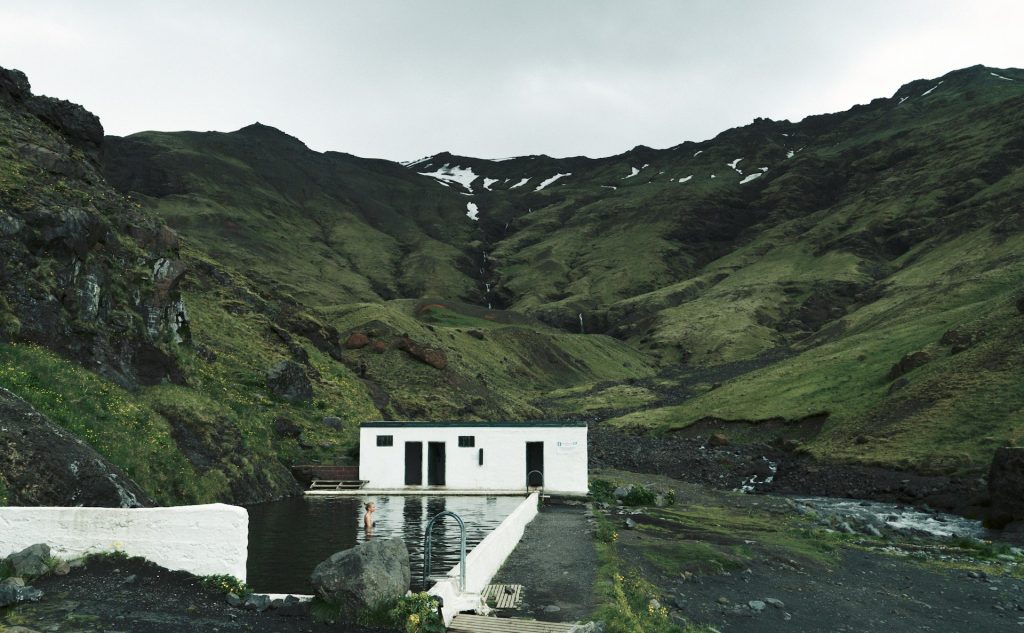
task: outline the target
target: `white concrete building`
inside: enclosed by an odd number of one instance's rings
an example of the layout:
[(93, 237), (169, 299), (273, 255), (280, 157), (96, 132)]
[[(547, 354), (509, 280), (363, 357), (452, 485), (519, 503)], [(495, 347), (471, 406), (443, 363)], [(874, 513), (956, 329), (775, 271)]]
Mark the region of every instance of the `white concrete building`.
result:
[(360, 479), (367, 481), (366, 489), (411, 492), (519, 492), (533, 486), (542, 486), (546, 493), (585, 495), (588, 490), (587, 425), (583, 422), (368, 422), (361, 424), (359, 470)]

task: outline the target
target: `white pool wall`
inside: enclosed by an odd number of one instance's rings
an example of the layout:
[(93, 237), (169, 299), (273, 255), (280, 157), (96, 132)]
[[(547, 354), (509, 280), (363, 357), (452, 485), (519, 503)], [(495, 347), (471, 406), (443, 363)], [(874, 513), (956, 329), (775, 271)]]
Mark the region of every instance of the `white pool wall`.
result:
[(91, 553), (122, 552), (130, 556), (140, 556), (169, 569), (186, 571), (198, 575), (228, 574), (245, 581), (248, 540), (248, 513), (244, 508), (223, 504), (157, 508), (29, 507), (0, 507), (0, 559), (39, 542), (50, 546), (52, 555), (64, 559), (74, 559)]
[(526, 526), (537, 516), (539, 493), (533, 492), (514, 510), (466, 556), (466, 585), (460, 593), (459, 588), (461, 563), (447, 573), (447, 579), (438, 582), (427, 593), (441, 597), (444, 603), (442, 610), (446, 626), (450, 624), (455, 615), (461, 611), (478, 610), (484, 607), (481, 594), (519, 543)]

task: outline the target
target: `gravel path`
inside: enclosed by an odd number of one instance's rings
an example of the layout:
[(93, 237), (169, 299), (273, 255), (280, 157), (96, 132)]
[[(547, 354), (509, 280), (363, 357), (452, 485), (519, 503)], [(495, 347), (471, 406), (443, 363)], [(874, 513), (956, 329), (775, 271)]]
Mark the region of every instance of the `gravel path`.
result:
[(519, 584), (524, 586), (524, 599), (519, 610), (502, 610), (497, 614), (503, 617), (526, 617), (555, 622), (570, 622), (589, 619), (595, 607), (593, 585), (598, 562), (587, 519), (585, 506), (552, 503), (543, 507), (538, 515), (527, 527), (519, 544), (492, 581), (497, 584)]

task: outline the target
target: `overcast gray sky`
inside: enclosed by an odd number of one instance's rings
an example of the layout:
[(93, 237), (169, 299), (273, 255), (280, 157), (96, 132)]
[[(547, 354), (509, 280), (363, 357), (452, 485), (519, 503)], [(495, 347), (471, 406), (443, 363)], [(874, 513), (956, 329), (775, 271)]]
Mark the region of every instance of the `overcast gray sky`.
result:
[(231, 1), (113, 0), (93, 1), (4, 0), (0, 6), (0, 65), (26, 71), (36, 92), (79, 102), (100, 116), (108, 133), (122, 135), (143, 130), (233, 130), (256, 121), (279, 127), (315, 148), (404, 161), (445, 150), (484, 158), (529, 154), (605, 156), (642, 144), (660, 148), (709, 137), (759, 116), (793, 120), (890, 95), (903, 83), (979, 63), (997, 67), (1024, 67), (1024, 0), (955, 2), (903, 0), (813, 1), (502, 1)]

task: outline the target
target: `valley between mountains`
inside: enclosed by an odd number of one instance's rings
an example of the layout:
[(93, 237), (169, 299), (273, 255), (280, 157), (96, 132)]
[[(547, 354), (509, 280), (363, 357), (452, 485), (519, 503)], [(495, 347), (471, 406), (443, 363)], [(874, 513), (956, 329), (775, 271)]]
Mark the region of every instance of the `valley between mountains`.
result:
[[(983, 478), (997, 447), (1019, 445), (1024, 432), (1024, 71), (976, 66), (908, 83), (891, 96), (796, 122), (763, 120), (662, 150), (640, 146), (606, 158), (529, 156), (492, 160), (441, 153), (403, 164), (311, 149), (285, 132), (258, 122), (234, 132), (141, 132), (124, 137), (105, 136), (99, 119), (74, 103), (34, 94), (21, 72), (0, 69), (0, 398), (6, 414), (0, 453), (0, 496), (7, 504), (256, 502), (298, 493), (288, 465), (344, 461), (354, 454), (358, 422), (374, 419), (530, 420), (582, 418), (592, 422), (606, 466), (629, 467), (629, 446), (703, 440), (717, 432), (736, 448), (721, 485), (734, 488), (760, 456), (783, 457), (802, 469), (807, 486), (877, 497), (903, 484), (907, 499), (946, 496), (948, 508), (984, 504)], [(95, 484), (67, 483), (66, 465), (93, 459), (102, 456)], [(42, 459), (52, 437), (67, 436), (57, 460)], [(695, 470), (662, 455), (683, 478)], [(940, 483), (913, 488), (919, 477)]]

